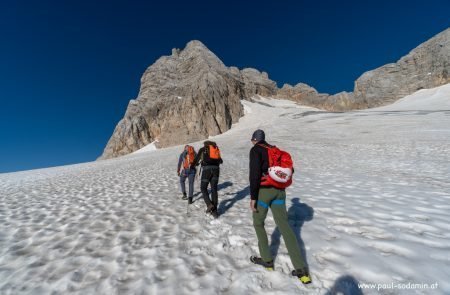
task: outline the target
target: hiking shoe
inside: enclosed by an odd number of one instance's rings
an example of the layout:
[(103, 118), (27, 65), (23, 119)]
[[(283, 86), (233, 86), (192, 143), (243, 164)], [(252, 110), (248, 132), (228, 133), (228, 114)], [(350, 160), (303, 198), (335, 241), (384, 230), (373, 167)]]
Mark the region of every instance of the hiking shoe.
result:
[(213, 210), (213, 212), (212, 210), (210, 214), (215, 218), (218, 218), (219, 216), (219, 215), (217, 211), (218, 210)]
[(269, 262), (264, 262), (261, 257), (251, 256), (250, 259), (251, 262), (255, 264), (260, 265), (264, 267), (268, 270), (274, 270), (274, 264), (273, 260)]
[(214, 205), (210, 204), (210, 206), (209, 204), (205, 212), (207, 213), (211, 213), (214, 209), (215, 208)]
[(292, 272), (292, 276), (294, 276), (298, 277), (300, 281), (304, 284), (309, 284), (312, 282), (309, 273), (306, 268), (302, 269), (294, 270)]
[(188, 200), (188, 204), (192, 204), (193, 203), (193, 199), (191, 196)]
[(182, 200), (187, 200), (188, 199), (186, 193), (183, 193)]

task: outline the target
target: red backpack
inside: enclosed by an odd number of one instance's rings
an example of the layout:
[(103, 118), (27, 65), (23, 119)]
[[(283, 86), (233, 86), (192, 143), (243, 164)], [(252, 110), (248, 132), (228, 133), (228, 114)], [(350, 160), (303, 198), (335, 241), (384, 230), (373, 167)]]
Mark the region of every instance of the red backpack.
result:
[(277, 188), (284, 189), (292, 184), (293, 165), (293, 161), (291, 155), (287, 152), (281, 150), (275, 146), (272, 146), (260, 144), (259, 145), (267, 149), (268, 153), (268, 159), (269, 163), (268, 174), (263, 176), (261, 179), (261, 186), (271, 186)]
[(195, 157), (195, 151), (193, 147), (192, 146), (188, 146), (188, 151), (187, 149), (186, 155), (183, 161), (183, 168), (185, 169), (189, 169), (191, 165), (194, 161)]

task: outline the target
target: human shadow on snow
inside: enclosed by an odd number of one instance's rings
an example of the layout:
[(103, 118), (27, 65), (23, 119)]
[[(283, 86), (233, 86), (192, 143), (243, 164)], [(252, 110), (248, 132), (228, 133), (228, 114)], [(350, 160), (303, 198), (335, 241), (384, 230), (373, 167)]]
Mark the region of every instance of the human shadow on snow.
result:
[(359, 283), (353, 276), (349, 275), (345, 275), (340, 277), (339, 277), (331, 288), (323, 295), (363, 295), (363, 293), (361, 289), (358, 285)]
[(251, 187), (247, 186), (246, 187), (239, 191), (231, 193), (227, 193), (227, 195), (234, 195), (234, 197), (230, 199), (226, 199), (221, 201), (218, 208), (218, 212), (221, 214), (225, 213), (227, 211), (232, 207), (233, 207), (235, 203), (243, 199), (250, 194), (250, 188)]
[[(306, 266), (308, 265), (305, 246), (303, 241), (301, 237), (301, 230), (303, 225), (305, 221), (311, 221), (313, 218), (314, 212), (313, 208), (304, 203), (301, 203), (299, 198), (294, 198), (291, 200), (292, 204), (288, 211), (288, 219), (289, 223), (295, 234), (301, 251), (302, 257), (304, 258)], [(277, 226), (271, 236), (271, 243), (270, 247), (272, 254), (275, 260), (278, 253), (280, 242), (281, 234)]]
[(196, 192), (198, 193), (194, 193), (193, 196), (193, 203), (197, 202), (198, 201), (203, 199), (202, 194), (201, 192)]
[(219, 191), (231, 186), (233, 186), (233, 182), (227, 181), (224, 182), (219, 184), (218, 185), (217, 190)]

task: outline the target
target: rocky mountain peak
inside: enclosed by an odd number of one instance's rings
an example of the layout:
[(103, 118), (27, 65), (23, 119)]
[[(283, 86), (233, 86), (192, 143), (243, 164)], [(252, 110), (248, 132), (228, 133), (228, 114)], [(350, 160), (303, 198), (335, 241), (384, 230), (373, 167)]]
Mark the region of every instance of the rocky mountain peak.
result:
[(357, 102), (361, 102), (361, 108), (371, 107), (375, 107), (392, 103), (400, 98), (413, 93), (418, 90), (425, 88), (433, 88), (450, 82), (450, 28), (423, 43), (398, 60), (396, 63), (391, 63), (367, 72), (362, 75), (355, 81), (354, 98)]
[(220, 59), (201, 42), (197, 40), (194, 40), (187, 43), (186, 47), (180, 52), (179, 57), (185, 59), (198, 59), (208, 64), (209, 66), (214, 67), (221, 69), (225, 68), (225, 66)]
[(218, 57), (199, 41), (194, 40), (188, 43), (183, 50), (173, 49), (171, 55), (161, 57), (145, 71), (141, 79), (141, 87), (137, 98), (130, 101), (124, 117), (118, 124), (103, 153), (102, 159), (128, 154), (154, 141), (158, 141), (158, 146), (162, 147), (200, 140), (224, 132), (244, 114), (240, 99), (249, 99), (256, 94), (271, 96), (276, 93), (276, 84), (268, 78), (268, 74), (254, 69), (245, 69), (241, 71), (234, 67), (227, 68)]
[(192, 40), (188, 42), (185, 47), (185, 50), (197, 50), (210, 51), (201, 41), (197, 40)]
[(389, 104), (405, 96), (413, 93), (418, 90), (426, 88), (433, 88), (450, 82), (450, 27), (409, 52), (407, 55), (401, 58), (396, 63), (390, 63), (373, 70), (364, 73), (356, 80), (353, 92), (341, 92), (337, 94), (330, 95), (323, 93), (319, 93), (313, 88), (305, 84), (298, 84), (294, 87), (287, 85), (278, 91), (277, 97), (291, 99), (307, 105), (313, 106), (333, 111), (345, 111), (355, 109), (362, 109), (381, 106)]
[(228, 67), (200, 41), (195, 40), (188, 42), (184, 49), (172, 49), (171, 55), (161, 57), (145, 71), (141, 79), (141, 87), (137, 98), (130, 101), (124, 117), (118, 124), (104, 151), (101, 158), (105, 159), (127, 154), (157, 140), (160, 147), (175, 145), (203, 139), (227, 131), (243, 114), (241, 99), (250, 99), (255, 95), (259, 95), (293, 100), (302, 104), (333, 111), (342, 111), (374, 107), (391, 103), (422, 88), (432, 88), (450, 82), (450, 27), (419, 46), (397, 61), (365, 73), (356, 80), (353, 92), (342, 92), (332, 95), (318, 92), (315, 88), (301, 82), (293, 86), (286, 84), (279, 90), (274, 81), (270, 80), (268, 74), (252, 68), (240, 70), (236, 67)]

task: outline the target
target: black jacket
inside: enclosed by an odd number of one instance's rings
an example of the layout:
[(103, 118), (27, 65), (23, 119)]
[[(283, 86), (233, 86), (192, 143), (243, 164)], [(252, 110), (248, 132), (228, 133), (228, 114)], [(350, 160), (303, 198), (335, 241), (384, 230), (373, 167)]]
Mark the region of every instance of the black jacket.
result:
[(210, 141), (206, 141), (204, 145), (204, 147), (200, 148), (191, 166), (191, 168), (193, 168), (198, 165), (201, 164), (202, 167), (207, 166), (215, 166), (220, 167), (218, 166), (224, 162), (221, 158), (217, 160), (207, 160), (208, 156), (206, 154), (208, 146), (211, 145), (216, 146), (215, 142)]
[(269, 166), (268, 153), (267, 149), (258, 144), (262, 144), (269, 145), (264, 140), (253, 146), (250, 151), (250, 164), (249, 171), (250, 191), (252, 200), (257, 200), (259, 192), (260, 186), (261, 178), (263, 174), (267, 174)]

